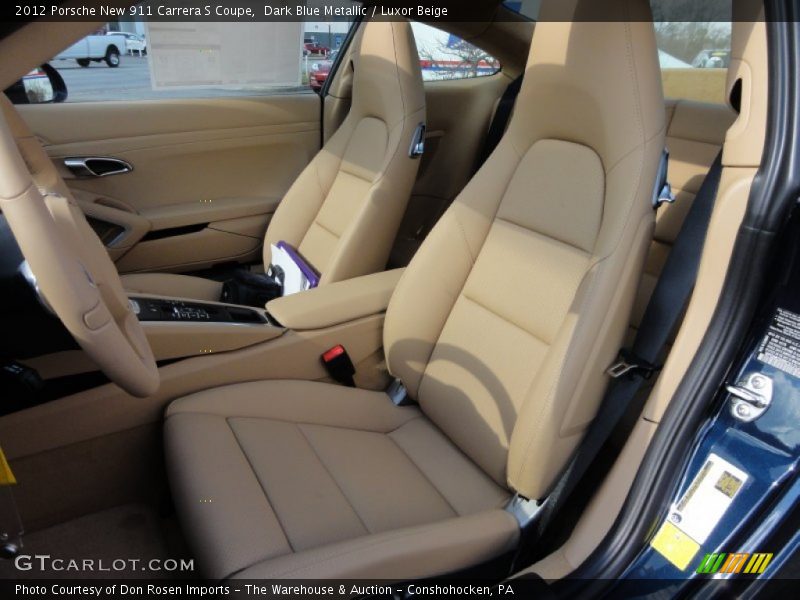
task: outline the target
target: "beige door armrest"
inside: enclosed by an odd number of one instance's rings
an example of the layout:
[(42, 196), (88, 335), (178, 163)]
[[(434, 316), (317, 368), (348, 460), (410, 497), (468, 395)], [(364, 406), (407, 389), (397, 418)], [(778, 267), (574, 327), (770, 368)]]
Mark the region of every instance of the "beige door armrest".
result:
[(142, 216), (146, 218), (152, 223), (152, 227), (155, 231), (183, 226), (215, 222), (274, 213), (281, 198), (257, 197), (244, 197), (242, 198), (221, 198), (190, 203), (174, 204), (154, 207), (141, 211)]
[(330, 284), (304, 292), (276, 299), (267, 303), (267, 309), (270, 315), (285, 327), (297, 330), (322, 329), (368, 316), (385, 312), (395, 287), (405, 269), (395, 269), (389, 271), (368, 275)]

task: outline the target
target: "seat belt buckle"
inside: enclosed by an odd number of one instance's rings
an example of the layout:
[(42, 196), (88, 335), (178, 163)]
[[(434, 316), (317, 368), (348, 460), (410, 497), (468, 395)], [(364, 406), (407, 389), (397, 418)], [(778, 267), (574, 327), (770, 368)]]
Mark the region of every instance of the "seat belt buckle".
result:
[(605, 371), (611, 378), (616, 379), (629, 374), (636, 374), (644, 379), (648, 379), (655, 373), (659, 371), (661, 367), (643, 360), (636, 356), (630, 351), (626, 349), (622, 349), (619, 354), (618, 359)]
[(675, 196), (672, 190), (671, 185), (669, 181), (665, 181), (663, 186), (658, 196), (657, 201), (657, 207), (665, 203), (672, 204), (675, 202)]
[(331, 378), (343, 385), (351, 387), (355, 387), (354, 378), (355, 368), (344, 346), (339, 344), (326, 351), (321, 355), (322, 362)]
[(396, 377), (388, 386), (385, 392), (396, 406), (406, 406), (414, 403), (408, 394), (407, 390), (401, 380)]
[(662, 153), (659, 164), (652, 196), (652, 204), (654, 209), (658, 209), (663, 203), (674, 203), (675, 197), (668, 179), (669, 150), (665, 148)]
[(413, 159), (417, 159), (423, 156), (425, 148), (425, 139), (426, 127), (424, 123), (419, 123), (415, 130), (409, 150), (409, 158)]

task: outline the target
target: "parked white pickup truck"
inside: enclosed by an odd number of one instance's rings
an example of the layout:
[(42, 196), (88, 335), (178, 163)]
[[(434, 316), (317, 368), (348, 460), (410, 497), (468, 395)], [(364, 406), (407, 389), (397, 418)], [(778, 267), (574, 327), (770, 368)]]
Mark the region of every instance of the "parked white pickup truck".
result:
[(120, 63), (120, 57), (127, 52), (126, 39), (123, 35), (114, 34), (106, 35), (90, 35), (77, 42), (55, 57), (55, 60), (64, 60), (75, 59), (81, 67), (88, 67), (92, 61), (97, 62), (104, 61), (109, 67), (114, 68), (118, 67)]

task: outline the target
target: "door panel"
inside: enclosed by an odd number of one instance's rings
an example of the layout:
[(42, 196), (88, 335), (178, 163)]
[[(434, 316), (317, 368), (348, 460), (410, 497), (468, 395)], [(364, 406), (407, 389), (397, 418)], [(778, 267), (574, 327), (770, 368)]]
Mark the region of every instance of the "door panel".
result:
[[(314, 93), (276, 96), (119, 102), (96, 102), (19, 106), (20, 112), (40, 139), (67, 183), (94, 224), (101, 223), (103, 236), (121, 273), (154, 270), (189, 271), (208, 267), (221, 262), (258, 260), (265, 231), (272, 214), (292, 182), (320, 148), (320, 100)], [(100, 177), (80, 177), (64, 166), (65, 157), (111, 157), (127, 161), (133, 168), (132, 172)]]

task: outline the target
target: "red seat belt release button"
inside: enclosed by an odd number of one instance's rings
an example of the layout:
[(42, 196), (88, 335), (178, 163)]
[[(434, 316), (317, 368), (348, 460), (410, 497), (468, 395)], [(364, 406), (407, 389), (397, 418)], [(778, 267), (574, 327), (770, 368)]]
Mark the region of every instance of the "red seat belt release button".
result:
[(321, 358), (322, 362), (332, 379), (341, 384), (353, 387), (355, 386), (353, 376), (355, 373), (355, 368), (345, 348), (341, 345), (337, 345), (322, 353)]

